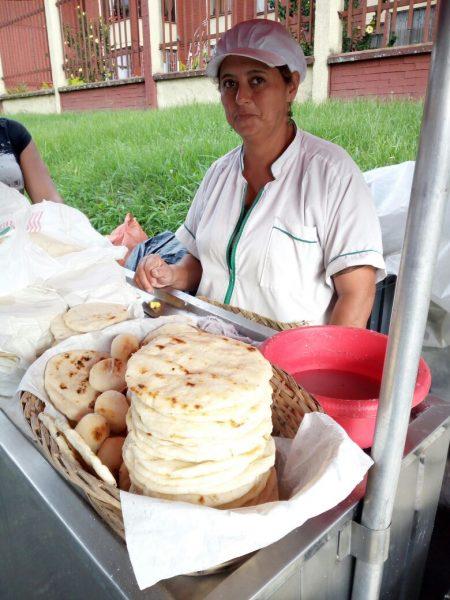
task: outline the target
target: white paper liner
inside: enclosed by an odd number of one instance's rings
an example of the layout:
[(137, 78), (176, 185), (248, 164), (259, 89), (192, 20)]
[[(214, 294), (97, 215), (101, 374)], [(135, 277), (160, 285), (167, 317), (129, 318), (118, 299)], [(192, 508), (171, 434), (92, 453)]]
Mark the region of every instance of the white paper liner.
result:
[(268, 545), (280, 539), (309, 519), (331, 509), (347, 497), (362, 479), (372, 464), (371, 458), (363, 452), (331, 418), (321, 413), (308, 413), (304, 418), (296, 438), (292, 441), (283, 440), (277, 447), (279, 452), (288, 451), (280, 462), (285, 465), (278, 469), (280, 496), (289, 499), (246, 508), (222, 510), (184, 503), (162, 500), (120, 492), (128, 551), (140, 590), (145, 589), (161, 580), (185, 573), (205, 570)]

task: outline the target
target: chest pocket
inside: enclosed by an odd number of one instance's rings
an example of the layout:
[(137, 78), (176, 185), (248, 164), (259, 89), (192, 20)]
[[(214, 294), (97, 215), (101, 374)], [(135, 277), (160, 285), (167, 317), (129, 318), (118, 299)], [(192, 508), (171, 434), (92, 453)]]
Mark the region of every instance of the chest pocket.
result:
[(267, 244), (260, 279), (260, 286), (274, 289), (276, 292), (287, 291), (294, 293), (304, 293), (323, 279), (323, 252), (319, 242), (316, 227), (300, 225), (291, 226), (276, 217)]

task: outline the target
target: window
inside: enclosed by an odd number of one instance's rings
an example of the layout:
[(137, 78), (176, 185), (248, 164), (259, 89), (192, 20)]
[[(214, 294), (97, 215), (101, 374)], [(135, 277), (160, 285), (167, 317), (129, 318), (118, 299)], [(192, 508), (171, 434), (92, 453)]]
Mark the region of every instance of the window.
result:
[[(414, 9), (412, 25), (411, 29), (408, 29), (408, 11), (399, 11), (397, 15), (396, 31), (392, 33), (396, 35), (394, 46), (408, 45), (422, 43), (424, 36), (425, 19), (426, 7)], [(428, 37), (428, 41), (432, 41), (432, 33), (435, 14), (435, 6), (432, 6), (430, 13)]]
[[(266, 0), (256, 0), (256, 11), (258, 14), (266, 12), (265, 11)], [(267, 8), (268, 12), (269, 11), (271, 10), (269, 5)]]
[(166, 49), (165, 51), (164, 72), (178, 72), (178, 59), (177, 50), (172, 49)]
[(210, 16), (213, 17), (220, 15), (224, 15), (226, 11), (229, 14), (232, 10), (232, 0), (210, 0)]
[(112, 0), (112, 16), (114, 16), (116, 20), (125, 19), (130, 17), (130, 3), (133, 2), (136, 4), (137, 10), (138, 18), (141, 18), (141, 4), (142, 0)]
[(118, 19), (128, 18), (129, 16), (130, 7), (129, 6), (130, 0), (113, 0), (113, 8), (112, 15)]
[(131, 71), (129, 63), (129, 57), (126, 53), (122, 55), (118, 55), (116, 60), (117, 70), (117, 77), (119, 80), (124, 79), (131, 77)]
[(175, 0), (164, 0), (164, 21), (169, 22), (175, 23), (176, 21), (176, 17)]
[[(414, 9), (411, 29), (408, 29), (408, 10), (401, 10), (397, 13), (395, 31), (390, 27), (390, 45), (399, 46), (419, 44), (423, 42), (424, 34), (426, 7), (423, 7)], [(383, 34), (372, 34), (370, 41), (370, 48), (380, 48), (383, 44)], [(435, 15), (435, 6), (431, 6), (428, 36), (428, 41), (432, 41), (432, 34)]]

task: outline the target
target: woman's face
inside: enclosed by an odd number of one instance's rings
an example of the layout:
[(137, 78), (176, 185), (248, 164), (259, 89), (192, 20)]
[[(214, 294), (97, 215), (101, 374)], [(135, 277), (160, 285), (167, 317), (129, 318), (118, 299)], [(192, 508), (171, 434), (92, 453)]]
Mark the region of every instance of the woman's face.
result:
[(253, 59), (236, 56), (229, 56), (223, 62), (220, 69), (219, 87), (227, 121), (240, 136), (245, 139), (268, 137), (271, 133), (282, 127), (286, 127), (287, 121), (288, 105), (295, 97), (299, 83), (298, 73), (293, 73), (292, 82), (286, 83), (278, 70)]

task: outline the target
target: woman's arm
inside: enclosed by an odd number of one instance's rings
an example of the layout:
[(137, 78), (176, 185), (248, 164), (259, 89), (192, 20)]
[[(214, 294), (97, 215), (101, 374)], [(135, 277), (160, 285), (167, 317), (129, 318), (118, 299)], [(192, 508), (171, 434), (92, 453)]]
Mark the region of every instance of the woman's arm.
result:
[(376, 273), (376, 268), (369, 266), (356, 266), (345, 269), (334, 275), (333, 280), (336, 291), (338, 297), (331, 316), (329, 324), (365, 328), (371, 312), (375, 295)]
[(23, 173), (25, 188), (32, 202), (37, 203), (43, 200), (49, 200), (62, 203), (63, 201), (58, 193), (45, 164), (41, 157), (37, 148), (34, 142), (32, 140), (20, 154), (20, 166)]
[(137, 286), (146, 291), (151, 292), (156, 288), (169, 287), (186, 291), (196, 292), (202, 275), (202, 267), (200, 261), (188, 252), (181, 261), (173, 265), (168, 265), (159, 255), (146, 255), (139, 263), (135, 275), (134, 280)]

